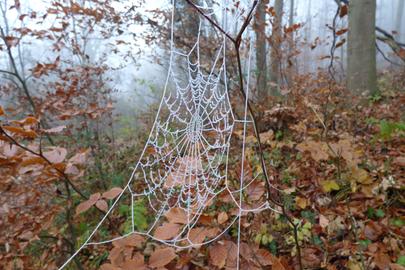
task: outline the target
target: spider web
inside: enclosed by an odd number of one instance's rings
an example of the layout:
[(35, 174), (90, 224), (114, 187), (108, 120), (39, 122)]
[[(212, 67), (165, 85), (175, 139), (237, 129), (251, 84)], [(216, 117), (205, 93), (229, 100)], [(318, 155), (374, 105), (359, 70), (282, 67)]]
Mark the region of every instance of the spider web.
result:
[[(242, 120), (236, 119), (228, 95), (227, 60), (227, 38), (225, 34), (220, 34), (221, 44), (214, 50), (214, 58), (207, 59), (200, 54), (202, 41), (211, 27), (202, 16), (198, 16), (198, 29), (195, 42), (190, 50), (179, 49), (174, 42), (175, 24), (175, 8), (173, 0), (171, 31), (171, 51), (167, 78), (159, 108), (147, 142), (126, 186), (100, 222), (72, 257), (58, 269), (63, 269), (81, 250), (89, 246), (109, 243), (134, 234), (143, 235), (158, 242), (181, 249), (196, 247), (215, 241), (232, 228), (237, 229), (238, 253), (240, 244), (241, 217), (247, 213), (271, 209), (266, 199), (253, 205), (249, 205), (243, 201), (244, 193), (257, 179), (259, 175), (245, 183), (246, 160), (245, 158), (247, 125), (251, 123), (247, 115), (247, 99), (243, 112), (244, 116)], [(219, 25), (229, 34), (234, 33), (253, 4), (249, 1), (235, 5), (232, 0), (206, 1), (197, 6), (206, 16), (220, 18)], [(242, 124), (242, 148), (239, 179), (231, 181), (228, 176), (231, 140), (235, 127)], [(228, 219), (224, 224), (201, 227), (209, 209), (215, 209), (219, 197), (233, 207), (228, 207)], [(113, 214), (122, 216), (126, 221), (120, 236), (110, 239), (104, 236), (106, 219)], [(252, 48), (250, 44), (247, 56), (247, 74), (246, 93), (249, 97), (250, 66), (252, 55)], [(150, 218), (147, 224), (139, 224), (139, 211)], [(176, 221), (169, 226), (166, 221), (176, 214)], [(236, 267), (239, 269), (239, 255)], [(149, 207), (143, 208), (139, 206), (144, 204)]]

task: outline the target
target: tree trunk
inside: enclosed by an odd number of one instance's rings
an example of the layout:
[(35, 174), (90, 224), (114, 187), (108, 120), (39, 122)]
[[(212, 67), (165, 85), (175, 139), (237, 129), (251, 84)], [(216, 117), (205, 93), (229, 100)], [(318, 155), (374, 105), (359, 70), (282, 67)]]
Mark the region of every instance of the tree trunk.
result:
[[(295, 74), (296, 64), (294, 60), (295, 59), (294, 54), (295, 45), (294, 38), (294, 31), (290, 31), (288, 39), (289, 44), (288, 53), (288, 82), (290, 86)], [(289, 27), (292, 28), (294, 24), (294, 16), (295, 2), (294, 0), (290, 0), (289, 24)]]
[(267, 81), (267, 70), (266, 47), (266, 15), (267, 1), (260, 1), (255, 17), (255, 22), (254, 26), (256, 37), (256, 58), (257, 80), (256, 84), (257, 86), (257, 91), (259, 98), (262, 98), (268, 96)]
[(276, 0), (274, 8), (275, 14), (272, 33), (271, 44), (272, 45), (271, 52), (271, 63), (270, 80), (272, 84), (271, 86), (272, 94), (277, 96), (279, 93), (279, 87), (281, 72), (281, 64), (282, 52), (281, 48), (282, 40), (282, 22), (283, 4), (283, 0)]
[(360, 93), (367, 90), (370, 94), (374, 94), (377, 92), (376, 71), (376, 38), (375, 34), (376, 0), (358, 0), (350, 2), (349, 15), (348, 51), (347, 86), (354, 93)]
[(402, 29), (402, 22), (405, 5), (405, 1), (403, 0), (399, 0), (397, 12), (396, 17), (396, 25), (395, 30), (396, 30), (398, 34), (397, 35), (399, 40), (402, 41), (401, 37)]

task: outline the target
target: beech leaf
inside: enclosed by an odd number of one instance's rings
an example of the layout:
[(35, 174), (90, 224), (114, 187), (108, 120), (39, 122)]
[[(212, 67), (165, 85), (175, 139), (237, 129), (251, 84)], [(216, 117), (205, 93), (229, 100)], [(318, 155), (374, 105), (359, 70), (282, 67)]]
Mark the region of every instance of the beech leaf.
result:
[(110, 200), (115, 199), (120, 193), (121, 195), (122, 190), (121, 188), (116, 187), (112, 188), (112, 189), (108, 191), (103, 193), (102, 196), (104, 198)]
[(155, 268), (162, 267), (168, 264), (174, 259), (176, 258), (176, 255), (174, 249), (170, 247), (165, 247), (167, 248), (158, 249), (154, 251), (151, 255), (149, 259), (149, 266)]
[(158, 227), (155, 231), (154, 236), (159, 239), (166, 240), (172, 239), (173, 237), (177, 236), (180, 230), (181, 226), (182, 225), (171, 223), (163, 223), (162, 225)]

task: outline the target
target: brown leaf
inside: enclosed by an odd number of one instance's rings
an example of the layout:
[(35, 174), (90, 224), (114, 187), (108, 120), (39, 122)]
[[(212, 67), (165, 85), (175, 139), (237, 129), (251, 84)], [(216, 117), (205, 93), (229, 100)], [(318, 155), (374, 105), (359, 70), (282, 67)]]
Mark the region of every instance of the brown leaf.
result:
[(123, 247), (127, 246), (131, 247), (135, 247), (139, 248), (142, 247), (142, 246), (145, 241), (144, 237), (140, 235), (134, 233), (124, 238), (113, 242), (113, 245), (116, 247)]
[(4, 109), (0, 106), (0, 116), (6, 115), (5, 114), (5, 113)]
[(348, 13), (348, 7), (347, 5), (343, 5), (340, 9), (340, 13), (339, 14), (340, 18), (341, 18), (347, 15)]
[(44, 130), (44, 132), (50, 134), (54, 134), (62, 132), (66, 127), (67, 126), (60, 126), (56, 127), (49, 129)]
[(96, 207), (101, 210), (105, 212), (109, 211), (108, 210), (108, 205), (106, 201), (104, 200), (98, 200), (96, 203)]
[(6, 45), (11, 48), (12, 47), (16, 46), (19, 42), (19, 39), (17, 37), (11, 36), (6, 36), (5, 39)]
[(314, 160), (318, 162), (322, 160), (326, 160), (329, 158), (327, 145), (326, 144), (322, 142), (318, 142), (311, 140), (307, 140), (303, 142), (299, 144), (298, 144), (296, 148), (301, 152), (306, 152), (306, 151), (310, 152), (311, 156)]
[(147, 267), (144, 262), (144, 257), (142, 254), (138, 253), (136, 253), (131, 260), (125, 261), (122, 266), (121, 268), (124, 270), (146, 270), (147, 268)]
[(189, 236), (189, 240), (194, 244), (199, 244), (203, 243), (206, 237), (208, 236), (209, 232), (207, 228), (201, 227), (197, 227), (199, 228), (194, 228), (190, 230)]
[(170, 247), (165, 247), (167, 248), (158, 249), (154, 251), (151, 255), (149, 259), (149, 266), (152, 267), (159, 268), (157, 267), (162, 267), (166, 265), (176, 258), (176, 255), (174, 249)]
[(154, 235), (157, 238), (163, 240), (168, 240), (173, 238), (178, 235), (179, 231), (180, 231), (181, 225), (172, 223), (164, 223), (156, 229)]
[(2, 128), (5, 130), (20, 136), (31, 139), (35, 139), (37, 137), (37, 133), (34, 131), (30, 130), (26, 130), (22, 128), (18, 127), (8, 126), (3, 126)]
[(249, 200), (252, 201), (256, 201), (260, 199), (263, 195), (265, 192), (265, 186), (264, 182), (259, 181), (255, 181), (247, 187), (246, 190), (247, 195)]
[(264, 266), (273, 265), (273, 264), (276, 259), (269, 251), (263, 249), (259, 249), (259, 250), (255, 252), (255, 256), (260, 264), (260, 265)]
[(80, 165), (85, 164), (87, 159), (87, 155), (88, 151), (84, 151), (79, 153), (78, 153), (74, 155), (74, 156), (69, 159), (69, 163), (75, 164), (76, 165)]
[(112, 188), (112, 189), (108, 191), (103, 193), (102, 196), (102, 197), (106, 199), (111, 200), (115, 198), (123, 191), (122, 189), (118, 187), (116, 187)]
[(58, 147), (54, 147), (53, 150), (46, 152), (43, 153), (43, 154), (50, 162), (54, 164), (61, 163), (65, 160), (67, 154), (67, 150), (64, 148)]
[(221, 224), (225, 223), (228, 219), (228, 215), (224, 212), (220, 212), (222, 213), (219, 213), (218, 217), (217, 220), (218, 218), (218, 223)]
[(371, 221), (365, 226), (364, 231), (365, 236), (369, 239), (373, 241), (375, 241), (379, 238), (382, 233), (382, 227), (378, 224), (375, 222)]
[(179, 208), (175, 207), (177, 208), (171, 208), (165, 215), (165, 216), (168, 220), (171, 223), (186, 224), (187, 222), (187, 217), (186, 213), (183, 209)]
[(225, 265), (228, 254), (227, 248), (222, 244), (218, 243), (213, 246), (209, 248), (209, 254), (211, 263), (219, 268), (223, 268)]
[(100, 193), (96, 193), (96, 194), (91, 195), (89, 199), (88, 200), (81, 203), (76, 207), (76, 213), (77, 215), (82, 213), (86, 211), (92, 207), (92, 206), (96, 204), (96, 203), (99, 199), (101, 197)]
[(374, 261), (376, 265), (377, 265), (379, 269), (384, 270), (388, 270), (390, 269), (389, 265), (391, 262), (390, 256), (388, 254), (381, 251), (377, 252), (379, 253), (374, 254)]
[(101, 265), (100, 270), (119, 270), (122, 268), (120, 268), (108, 263)]

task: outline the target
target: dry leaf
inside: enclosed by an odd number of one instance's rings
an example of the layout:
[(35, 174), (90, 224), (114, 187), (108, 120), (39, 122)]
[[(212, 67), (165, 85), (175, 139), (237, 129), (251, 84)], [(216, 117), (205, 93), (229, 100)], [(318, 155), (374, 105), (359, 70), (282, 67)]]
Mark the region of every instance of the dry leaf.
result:
[(117, 197), (123, 190), (121, 188), (115, 187), (113, 188), (112, 189), (108, 191), (103, 193), (102, 196), (102, 197), (106, 199), (111, 200)]
[(134, 233), (124, 238), (120, 239), (116, 241), (113, 241), (113, 245), (116, 247), (123, 247), (127, 246), (132, 247), (138, 247), (138, 248), (142, 247), (142, 246), (145, 241), (144, 237), (140, 235)]
[(211, 263), (219, 268), (223, 268), (225, 265), (228, 254), (227, 248), (222, 244), (218, 243), (213, 246), (209, 248), (209, 254)]
[(175, 207), (177, 208), (171, 208), (165, 215), (169, 222), (170, 223), (186, 224), (187, 222), (187, 215), (185, 211), (183, 209), (179, 208)]
[(125, 261), (121, 267), (124, 270), (146, 270), (147, 268), (147, 267), (144, 262), (144, 257), (142, 254), (138, 253), (136, 253), (133, 257), (133, 258), (127, 261)]
[(173, 238), (177, 236), (180, 230), (181, 226), (182, 225), (171, 223), (163, 223), (162, 225), (158, 227), (155, 231), (154, 236), (155, 237), (162, 240), (168, 240)]
[(108, 210), (108, 205), (106, 201), (102, 200), (98, 200), (96, 203), (96, 207), (101, 210), (105, 212), (109, 211)]
[(296, 148), (301, 152), (305, 152), (308, 151), (313, 159), (318, 162), (322, 160), (326, 160), (329, 158), (327, 145), (325, 143), (321, 142), (316, 142), (311, 140), (307, 140), (303, 142), (299, 144), (298, 144)]
[(218, 218), (218, 223), (221, 224), (225, 223), (228, 219), (228, 215), (224, 212), (220, 212), (222, 213), (219, 213), (218, 217), (217, 220)]
[(56, 147), (51, 150), (52, 151), (44, 152), (43, 154), (47, 160), (54, 164), (62, 163), (65, 159), (67, 154), (67, 150), (65, 148), (57, 147)]
[(89, 200), (83, 202), (79, 204), (76, 208), (76, 213), (77, 215), (82, 213), (86, 211), (92, 207), (98, 201), (101, 196), (100, 193), (97, 193), (90, 196)]
[(176, 255), (174, 249), (170, 247), (165, 247), (167, 248), (158, 249), (154, 251), (151, 255), (149, 259), (149, 266), (152, 267), (159, 268), (157, 267), (162, 267), (166, 265), (176, 258)]

